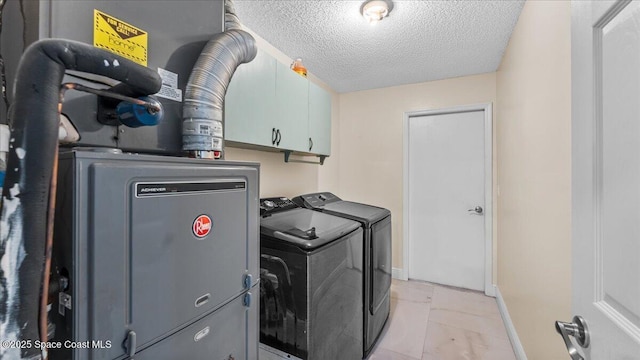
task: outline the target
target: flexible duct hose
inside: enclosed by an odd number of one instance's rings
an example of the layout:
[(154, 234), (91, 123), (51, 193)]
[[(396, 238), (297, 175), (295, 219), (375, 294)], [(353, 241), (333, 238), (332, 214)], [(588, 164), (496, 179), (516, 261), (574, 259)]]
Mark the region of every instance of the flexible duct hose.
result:
[(250, 34), (242, 30), (231, 1), (227, 0), (225, 4), (225, 24), (227, 31), (215, 35), (205, 46), (192, 71), (185, 89), (185, 98), (183, 108), (183, 150), (189, 151), (197, 157), (212, 158), (224, 158), (223, 149), (223, 110), (224, 98), (227, 88), (235, 70), (240, 64), (250, 62), (255, 58), (257, 51), (255, 40)]
[(226, 0), (224, 4), (225, 8), (225, 31), (234, 30), (242, 30), (242, 26), (236, 13), (234, 5), (232, 0)]
[[(43, 269), (49, 190), (54, 160), (57, 156), (59, 118), (58, 111), (59, 88), (66, 69), (102, 75), (128, 84), (139, 96), (153, 94), (160, 90), (161, 80), (156, 72), (124, 58), (86, 44), (65, 40), (47, 39), (36, 42), (26, 49), (19, 64), (14, 89), (14, 103), (9, 115), (9, 120), (12, 124), (11, 145), (8, 155), (7, 173), (2, 194), (2, 208), (0, 218), (0, 340), (38, 340), (38, 307)], [(33, 348), (23, 350), (0, 348), (0, 358), (14, 359), (36, 357), (40, 350)]]

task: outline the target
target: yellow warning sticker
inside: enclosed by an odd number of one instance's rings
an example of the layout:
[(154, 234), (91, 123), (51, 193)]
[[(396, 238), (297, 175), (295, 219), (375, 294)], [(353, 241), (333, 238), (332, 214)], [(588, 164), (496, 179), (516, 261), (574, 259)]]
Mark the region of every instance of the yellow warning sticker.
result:
[(102, 48), (131, 60), (142, 65), (147, 66), (147, 55), (148, 33), (145, 31), (98, 10), (94, 9), (94, 29), (93, 44), (95, 47)]

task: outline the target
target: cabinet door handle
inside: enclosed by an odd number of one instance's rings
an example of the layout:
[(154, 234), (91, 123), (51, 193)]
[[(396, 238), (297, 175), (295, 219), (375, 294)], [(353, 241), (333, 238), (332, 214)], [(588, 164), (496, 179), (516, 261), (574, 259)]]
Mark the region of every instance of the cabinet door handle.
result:
[(279, 146), (280, 142), (282, 138), (282, 137), (281, 133), (279, 129), (277, 129), (276, 134), (276, 146)]
[(276, 130), (275, 128), (272, 128), (272, 145), (275, 145), (277, 139), (277, 135)]
[(309, 151), (311, 151), (313, 147), (313, 143), (312, 138), (309, 138)]

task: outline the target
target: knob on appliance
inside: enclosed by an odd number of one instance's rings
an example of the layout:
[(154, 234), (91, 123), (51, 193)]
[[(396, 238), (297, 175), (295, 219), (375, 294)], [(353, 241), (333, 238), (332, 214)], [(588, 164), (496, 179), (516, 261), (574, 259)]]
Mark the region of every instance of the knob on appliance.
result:
[(268, 200), (264, 200), (262, 204), (264, 208), (268, 210), (272, 209), (277, 206), (276, 205), (273, 201)]

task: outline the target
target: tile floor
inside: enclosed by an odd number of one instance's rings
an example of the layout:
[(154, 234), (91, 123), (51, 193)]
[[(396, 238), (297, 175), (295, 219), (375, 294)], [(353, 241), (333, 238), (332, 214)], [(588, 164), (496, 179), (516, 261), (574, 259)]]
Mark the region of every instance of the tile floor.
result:
[(377, 360), (515, 360), (515, 356), (499, 312), (495, 298), (485, 296), (479, 292), (469, 291), (416, 281), (402, 281), (393, 279), (391, 290), (391, 315), (376, 346), (368, 359)]

